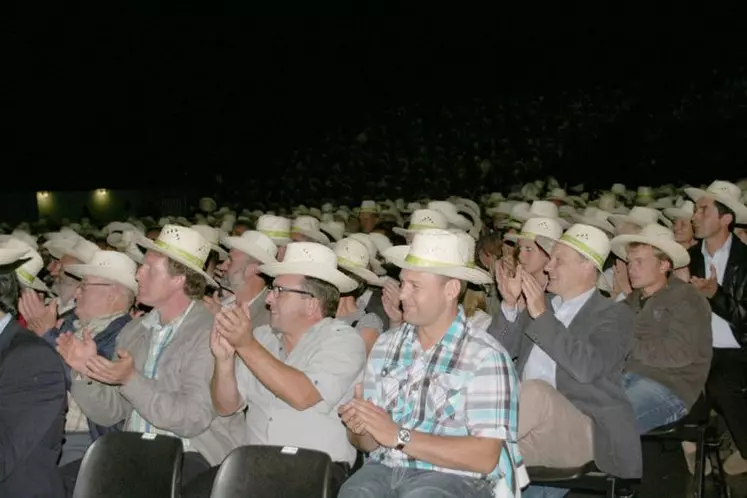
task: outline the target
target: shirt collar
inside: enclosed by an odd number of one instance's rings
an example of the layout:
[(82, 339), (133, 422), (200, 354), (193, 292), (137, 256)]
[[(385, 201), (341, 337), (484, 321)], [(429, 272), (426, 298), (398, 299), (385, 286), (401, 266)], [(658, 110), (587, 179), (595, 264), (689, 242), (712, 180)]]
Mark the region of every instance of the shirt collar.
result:
[(557, 308), (561, 306), (582, 306), (591, 296), (597, 289), (593, 287), (585, 292), (573, 298), (566, 301), (563, 301), (561, 297), (556, 295), (552, 300), (553, 305)]
[(191, 301), (189, 305), (184, 312), (167, 324), (162, 324), (158, 310), (154, 309), (144, 317), (141, 323), (147, 328), (156, 330), (181, 322), (192, 309), (196, 301)]
[(705, 240), (701, 243), (701, 251), (703, 255), (706, 260), (711, 259), (716, 257), (720, 254), (726, 253), (728, 255), (731, 249), (733, 236), (730, 234), (724, 244), (718, 249), (715, 252), (712, 256), (708, 253)]
[(11, 315), (6, 313), (4, 317), (0, 320), (0, 335), (3, 332), (9, 323), (11, 321), (12, 317)]
[[(459, 305), (457, 314), (447, 330), (445, 334), (437, 344), (441, 344), (447, 351), (454, 351), (458, 343), (461, 339), (469, 325), (463, 307)], [(415, 333), (418, 328), (413, 325), (408, 324), (404, 334), (411, 334), (411, 340), (416, 340)]]

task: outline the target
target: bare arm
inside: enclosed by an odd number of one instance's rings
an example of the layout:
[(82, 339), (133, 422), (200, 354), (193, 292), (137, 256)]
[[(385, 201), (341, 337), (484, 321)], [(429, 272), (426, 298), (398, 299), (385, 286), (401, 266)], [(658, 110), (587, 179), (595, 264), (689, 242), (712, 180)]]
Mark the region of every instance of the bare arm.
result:
[(305, 410), (322, 401), (322, 396), (307, 375), (300, 371), (283, 363), (275, 357), (257, 341), (253, 341), (250, 345), (236, 350), (238, 354), (259, 381), (269, 390), (296, 410)]
[(211, 397), (213, 406), (218, 414), (222, 416), (227, 416), (235, 413), (242, 407), (242, 398), (238, 390), (235, 368), (235, 360), (233, 357), (229, 360), (216, 360), (211, 381)]
[(503, 443), (500, 439), (470, 436), (444, 436), (428, 434), (421, 432), (413, 431), (410, 443), (405, 446), (403, 452), (416, 459), (442, 467), (485, 474), (490, 474), (497, 465)]
[(379, 331), (373, 328), (363, 328), (359, 332), (365, 343), (366, 349), (366, 355), (370, 354), (371, 350), (373, 347), (379, 336)]

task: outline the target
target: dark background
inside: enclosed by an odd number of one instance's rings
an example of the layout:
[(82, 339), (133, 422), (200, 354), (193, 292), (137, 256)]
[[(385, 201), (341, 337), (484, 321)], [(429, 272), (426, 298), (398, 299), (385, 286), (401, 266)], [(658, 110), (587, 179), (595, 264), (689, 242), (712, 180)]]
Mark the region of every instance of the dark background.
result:
[[(247, 175), (283, 175), (283, 168), (273, 167), (272, 158), (288, 157), (294, 148), (317, 143), (322, 130), (335, 125), (362, 126), (364, 111), (375, 117), (377, 109), (414, 102), (434, 107), (479, 96), (509, 95), (531, 89), (551, 95), (561, 90), (630, 87), (640, 96), (640, 111), (598, 139), (593, 154), (580, 169), (555, 172), (571, 182), (592, 174), (623, 182), (620, 173), (642, 161), (636, 119), (657, 108), (665, 97), (696, 80), (705, 86), (739, 70), (747, 47), (739, 30), (730, 29), (729, 12), (720, 11), (715, 19), (699, 12), (677, 17), (672, 12), (596, 13), (586, 10), (551, 13), (539, 8), (520, 13), (492, 10), (465, 17), (383, 16), (318, 18), (241, 16), (209, 18), (123, 19), (106, 22), (64, 18), (9, 27), (5, 35), (9, 49), (4, 79), (8, 89), (7, 124), (12, 142), (5, 150), (3, 164), (15, 181), (0, 182), (1, 188), (60, 189), (121, 188), (164, 185), (208, 185), (219, 171), (244, 170)], [(689, 167), (689, 176), (708, 181), (717, 173), (729, 177), (744, 157), (725, 157), (721, 164), (704, 168), (694, 160), (700, 147), (717, 148), (741, 139), (746, 120), (740, 115), (727, 122), (681, 131), (661, 139), (670, 157), (648, 171), (652, 185)]]

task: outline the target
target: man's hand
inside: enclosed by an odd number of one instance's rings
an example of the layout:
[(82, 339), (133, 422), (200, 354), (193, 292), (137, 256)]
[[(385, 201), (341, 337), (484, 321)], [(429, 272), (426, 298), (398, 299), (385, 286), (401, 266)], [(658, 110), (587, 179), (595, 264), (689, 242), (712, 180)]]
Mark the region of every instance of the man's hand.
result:
[(527, 311), (532, 318), (536, 318), (543, 314), (546, 310), (545, 293), (545, 288), (539, 284), (535, 278), (526, 272), (521, 272), (521, 289), (526, 302)]
[(85, 363), (88, 371), (87, 375), (91, 378), (100, 382), (111, 385), (126, 385), (135, 373), (134, 364), (134, 360), (128, 351), (121, 350), (117, 350), (118, 360), (110, 361), (101, 356), (96, 356), (90, 359)]
[(57, 339), (57, 350), (62, 357), (66, 364), (70, 366), (74, 371), (88, 375), (88, 370), (86, 365), (89, 360), (97, 356), (97, 350), (96, 345), (88, 329), (84, 329), (82, 334), (84, 339), (78, 339), (73, 333), (69, 332), (61, 334)]
[(223, 309), (215, 316), (214, 327), (221, 336), (235, 349), (250, 346), (256, 341), (253, 334), (253, 327), (250, 315), (248, 309), (244, 307), (233, 306)]
[(58, 320), (57, 311), (57, 300), (53, 299), (46, 307), (36, 292), (29, 289), (23, 291), (19, 301), (19, 311), (26, 321), (29, 329), (40, 336), (56, 326)]
[(210, 334), (210, 345), (211, 351), (217, 362), (233, 360), (235, 353), (235, 349), (219, 331), (217, 325), (216, 327), (217, 320), (216, 320)]
[(507, 306), (512, 308), (516, 306), (522, 291), (522, 275), (524, 272), (521, 265), (517, 265), (512, 277), (512, 271), (506, 268), (505, 261), (501, 260), (495, 264), (495, 275), (498, 289), (501, 297)]
[(203, 296), (203, 303), (213, 315), (217, 315), (221, 311), (222, 307), (220, 298), (219, 291), (216, 290), (212, 296)]
[[(352, 402), (350, 402), (344, 405), (339, 408), (339, 414), (345, 426), (354, 434), (358, 436), (366, 436), (367, 432), (362, 418), (358, 416), (358, 412)], [(361, 384), (357, 384), (354, 389), (354, 399), (362, 400), (362, 388)]]
[(403, 314), (400, 307), (400, 284), (396, 280), (389, 278), (385, 278), (383, 287), (382, 288), (382, 303), (385, 312), (389, 318), (392, 326), (397, 326), (403, 322)]
[(397, 444), (397, 434), (399, 427), (392, 419), (388, 413), (371, 402), (366, 400), (358, 399), (353, 399), (350, 403), (359, 421), (359, 425), (358, 430), (364, 430), (381, 446), (389, 448), (394, 448)]
[(711, 276), (708, 278), (691, 277), (691, 283), (700, 291), (702, 295), (709, 299), (713, 297), (718, 289), (717, 270), (714, 265), (711, 265), (710, 270)]
[(614, 273), (613, 298), (622, 293), (627, 296), (633, 291), (630, 283), (627, 265), (623, 260), (616, 260), (613, 272)]

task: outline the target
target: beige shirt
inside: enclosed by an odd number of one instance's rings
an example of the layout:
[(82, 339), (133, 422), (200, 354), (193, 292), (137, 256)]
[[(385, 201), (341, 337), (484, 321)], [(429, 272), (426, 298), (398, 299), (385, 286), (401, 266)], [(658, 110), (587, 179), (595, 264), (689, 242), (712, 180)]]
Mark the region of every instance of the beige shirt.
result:
[(345, 428), (338, 415), (338, 407), (352, 399), (355, 384), (361, 382), (366, 360), (365, 344), (359, 334), (351, 327), (336, 319), (325, 318), (309, 329), (288, 355), (284, 352), (281, 336), (268, 326), (255, 327), (254, 337), (271, 353), (286, 364), (306, 374), (320, 392), (323, 400), (316, 405), (304, 411), (298, 411), (277, 397), (258, 380), (240, 358), (237, 358), (237, 381), (239, 391), (247, 405), (246, 426), (249, 444), (293, 446), (327, 452), (333, 461), (354, 463), (357, 453), (348, 440)]

